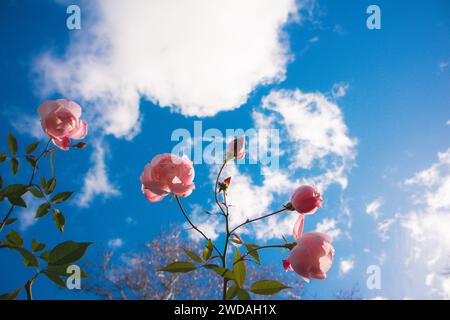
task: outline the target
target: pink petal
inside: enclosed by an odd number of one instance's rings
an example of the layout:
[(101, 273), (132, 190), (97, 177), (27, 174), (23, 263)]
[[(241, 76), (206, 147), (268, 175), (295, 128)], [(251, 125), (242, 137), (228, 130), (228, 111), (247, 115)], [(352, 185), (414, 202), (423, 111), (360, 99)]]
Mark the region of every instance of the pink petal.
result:
[(48, 100), (46, 101), (38, 107), (38, 112), (41, 117), (41, 119), (45, 120), (49, 113), (58, 108), (59, 108), (59, 104), (54, 100)]
[(286, 260), (282, 260), (283, 266), (286, 271), (292, 271), (293, 269), (289, 261), (285, 259)]
[(63, 139), (54, 138), (53, 137), (52, 142), (59, 148), (66, 151), (69, 150), (70, 139), (66, 137), (61, 138)]
[(293, 230), (294, 238), (296, 241), (301, 237), (303, 233), (304, 223), (304, 216), (303, 214), (299, 214), (299, 216), (295, 222)]
[(80, 106), (75, 102), (67, 99), (60, 99), (56, 100), (56, 102), (63, 107), (71, 112), (74, 117), (78, 119), (81, 117), (82, 110)]
[(143, 192), (146, 197), (148, 201), (153, 202), (157, 202), (162, 200), (167, 194), (165, 195), (157, 195), (151, 192), (150, 190), (146, 189), (143, 188)]
[(87, 134), (88, 126), (86, 122), (84, 121), (80, 121), (80, 123), (79, 127), (70, 134), (71, 138), (76, 139), (83, 139)]

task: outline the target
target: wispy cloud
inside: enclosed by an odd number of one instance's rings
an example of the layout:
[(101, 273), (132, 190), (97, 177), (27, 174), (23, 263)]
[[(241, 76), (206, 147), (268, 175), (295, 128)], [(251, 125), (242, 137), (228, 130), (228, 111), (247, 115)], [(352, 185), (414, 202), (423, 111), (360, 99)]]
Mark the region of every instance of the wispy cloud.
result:
[(371, 202), (366, 206), (366, 213), (373, 217), (376, 221), (379, 218), (380, 214), (379, 210), (384, 203), (384, 199), (381, 197), (378, 198)]
[(340, 274), (343, 275), (344, 275), (350, 272), (354, 267), (355, 262), (353, 258), (346, 258), (348, 259), (341, 258), (339, 262), (339, 266)]
[(342, 232), (340, 228), (337, 227), (338, 223), (336, 219), (330, 218), (326, 218), (319, 222), (316, 226), (316, 227), (315, 231), (320, 232), (327, 234), (335, 240), (340, 236)]
[(341, 82), (333, 84), (331, 91), (331, 94), (333, 98), (337, 99), (345, 96), (349, 88), (349, 84), (345, 82)]
[(84, 178), (84, 183), (80, 194), (75, 202), (79, 207), (88, 207), (95, 196), (101, 195), (105, 198), (120, 195), (120, 191), (118, 189), (109, 179), (107, 175), (107, 170), (105, 162), (105, 151), (106, 145), (102, 137), (98, 140), (94, 141), (93, 146), (95, 150), (91, 158), (92, 166), (89, 170)]

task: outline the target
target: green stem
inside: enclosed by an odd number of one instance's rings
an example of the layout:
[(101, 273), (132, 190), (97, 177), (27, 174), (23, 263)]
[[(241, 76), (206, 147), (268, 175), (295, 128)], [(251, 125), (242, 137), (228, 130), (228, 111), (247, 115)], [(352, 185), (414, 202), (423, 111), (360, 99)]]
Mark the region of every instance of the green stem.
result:
[(233, 266), (234, 265), (239, 262), (244, 260), (247, 256), (254, 252), (262, 249), (273, 248), (289, 248), (285, 245), (267, 245), (265, 246), (260, 246), (250, 250), (245, 254), (240, 257), (240, 258), (233, 262)]
[(268, 214), (267, 214), (257, 218), (252, 219), (248, 219), (248, 220), (240, 224), (231, 230), (231, 234), (235, 232), (236, 230), (245, 225), (259, 220), (267, 218), (274, 215), (279, 214), (283, 212), (288, 211), (288, 209), (284, 208)]

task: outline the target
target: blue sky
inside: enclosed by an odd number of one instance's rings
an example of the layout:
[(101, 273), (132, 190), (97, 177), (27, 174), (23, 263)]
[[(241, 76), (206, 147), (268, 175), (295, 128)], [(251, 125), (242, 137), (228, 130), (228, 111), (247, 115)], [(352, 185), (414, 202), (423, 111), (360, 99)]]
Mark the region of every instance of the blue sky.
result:
[[(445, 231), (450, 224), (450, 153), (449, 148), (450, 122), (450, 4), (446, 1), (376, 1), (381, 9), (381, 30), (368, 30), (366, 25), (368, 1), (324, 1), (293, 2), (287, 0), (260, 4), (250, 1), (240, 6), (225, 5), (218, 0), (203, 8), (200, 4), (184, 7), (152, 1), (145, 5), (138, 2), (125, 8), (118, 4), (102, 7), (97, 3), (79, 2), (82, 15), (82, 30), (67, 30), (66, 25), (66, 4), (62, 1), (2, 1), (0, 10), (1, 122), (2, 150), (6, 149), (6, 133), (11, 130), (24, 145), (40, 135), (36, 110), (42, 101), (63, 96), (79, 102), (90, 125), (87, 141), (91, 146), (83, 151), (58, 152), (56, 164), (61, 189), (75, 190), (79, 198), (66, 206), (67, 228), (64, 236), (58, 233), (49, 219), (26, 226), (27, 210), (17, 211), (23, 235), (28, 239), (37, 238), (50, 244), (70, 239), (95, 242), (85, 260), (95, 261), (111, 239), (121, 239), (123, 243), (118, 252), (134, 250), (173, 223), (182, 224), (184, 219), (169, 199), (150, 205), (141, 194), (139, 176), (144, 166), (156, 154), (168, 152), (177, 144), (170, 139), (173, 131), (182, 127), (193, 133), (194, 121), (201, 120), (204, 129), (242, 129), (270, 127), (281, 131), (280, 169), (265, 176), (261, 165), (239, 164), (231, 168), (235, 185), (236, 221), (249, 209), (274, 210), (287, 200), (293, 188), (305, 178), (322, 186), (325, 201), (322, 209), (306, 220), (306, 231), (320, 230), (335, 234), (336, 258), (326, 280), (308, 283), (306, 298), (332, 298), (337, 289), (350, 289), (356, 284), (364, 298), (450, 298), (450, 280), (441, 274), (449, 260), (450, 239)], [(196, 191), (183, 203), (206, 209), (211, 209), (211, 174), (217, 167), (196, 163)], [(0, 275), (0, 292), (9, 291), (21, 285), (28, 272), (14, 254), (0, 252), (3, 271)], [(290, 236), (290, 217), (258, 225), (245, 236), (254, 241), (276, 243), (281, 233)], [(91, 298), (85, 295), (58, 290), (41, 278), (34, 287), (40, 298)], [(381, 269), (381, 290), (368, 290), (366, 269), (375, 264)], [(264, 254), (264, 261), (280, 265), (287, 253), (271, 251)], [(302, 103), (304, 98), (324, 108), (310, 109)], [(5, 180), (11, 179), (4, 165), (1, 170)], [(198, 213), (195, 221), (207, 224)], [(315, 126), (307, 127), (315, 119), (321, 120)]]

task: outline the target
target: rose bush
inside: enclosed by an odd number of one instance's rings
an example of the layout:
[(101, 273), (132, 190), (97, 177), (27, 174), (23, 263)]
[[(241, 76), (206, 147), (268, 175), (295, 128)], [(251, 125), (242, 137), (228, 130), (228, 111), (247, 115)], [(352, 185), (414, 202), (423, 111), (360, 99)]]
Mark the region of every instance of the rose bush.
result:
[[(245, 137), (240, 137), (231, 141), (228, 146), (224, 161), (217, 175), (214, 190), (214, 197), (218, 209), (218, 213), (205, 212), (209, 214), (219, 214), (225, 218), (224, 245), (222, 250), (199, 228), (192, 222), (187, 211), (181, 203), (180, 197), (186, 197), (191, 194), (195, 187), (193, 181), (195, 174), (192, 162), (185, 157), (181, 158), (170, 154), (156, 155), (151, 162), (146, 165), (141, 176), (141, 187), (144, 194), (150, 202), (160, 201), (170, 193), (174, 196), (183, 215), (194, 231), (198, 232), (206, 241), (204, 249), (202, 254), (185, 249), (185, 253), (191, 261), (176, 261), (165, 266), (160, 271), (175, 273), (183, 273), (190, 272), (202, 267), (211, 270), (223, 278), (222, 299), (230, 299), (237, 298), (243, 300), (250, 299), (249, 292), (262, 295), (272, 295), (290, 287), (276, 280), (259, 280), (249, 286), (246, 283), (246, 263), (250, 261), (260, 264), (259, 250), (270, 248), (282, 248), (291, 250), (287, 259), (282, 262), (286, 270), (293, 270), (297, 273), (307, 282), (310, 278), (324, 279), (332, 264), (334, 253), (331, 238), (325, 234), (314, 232), (303, 233), (305, 216), (313, 214), (322, 204), (322, 196), (316, 187), (307, 185), (300, 186), (293, 193), (289, 202), (276, 211), (253, 219), (249, 219), (234, 227), (230, 226), (230, 206), (227, 201), (227, 192), (231, 185), (231, 176), (221, 181), (221, 175), (228, 162), (234, 160), (242, 160), (245, 156)], [(290, 211), (297, 211), (298, 216), (292, 232), (296, 242), (262, 246), (244, 241), (237, 231), (244, 225)], [(234, 257), (230, 261), (229, 252), (229, 246), (234, 246)]]

